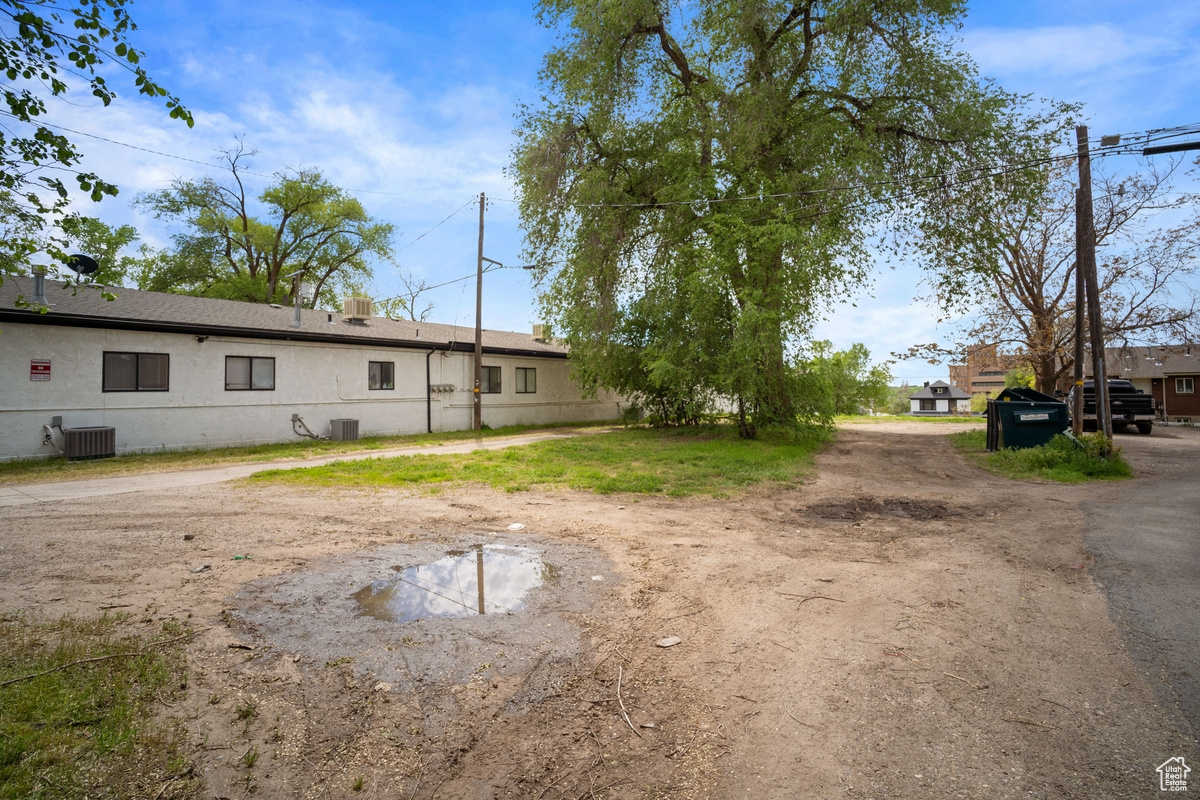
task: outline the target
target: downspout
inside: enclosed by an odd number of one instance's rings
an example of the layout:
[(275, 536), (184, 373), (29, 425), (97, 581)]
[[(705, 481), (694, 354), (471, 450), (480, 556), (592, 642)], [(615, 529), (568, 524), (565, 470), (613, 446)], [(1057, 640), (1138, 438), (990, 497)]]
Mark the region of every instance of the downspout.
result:
[(431, 411), (431, 375), (430, 358), (437, 350), (431, 349), (426, 356), (427, 390), (427, 432), (432, 434)]

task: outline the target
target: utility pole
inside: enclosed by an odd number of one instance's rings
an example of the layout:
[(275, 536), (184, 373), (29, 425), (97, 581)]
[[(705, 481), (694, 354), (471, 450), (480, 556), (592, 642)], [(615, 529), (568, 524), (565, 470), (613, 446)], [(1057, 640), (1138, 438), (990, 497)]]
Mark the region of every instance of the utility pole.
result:
[(1074, 278), (1075, 288), (1074, 355), (1073, 375), (1074, 383), (1071, 413), (1073, 434), (1078, 437), (1083, 433), (1083, 392), (1084, 358), (1085, 293), (1083, 273), (1078, 253), (1078, 243), (1084, 238), (1081, 234), (1081, 216), (1078, 211), (1082, 204), (1081, 189), (1076, 189), (1076, 258)]
[(477, 260), (477, 279), (475, 331), (473, 409), (473, 430), (482, 431), (481, 385), (482, 369), (482, 329), (481, 324), (482, 304), (483, 268), (484, 215), (486, 199), (485, 194), (481, 192), (479, 198), (479, 226)]
[(1087, 126), (1076, 127), (1080, 187), (1077, 208), (1077, 229), (1076, 256), (1077, 270), (1082, 270), (1084, 275), (1092, 352), (1094, 393), (1096, 408), (1097, 430), (1102, 432), (1107, 440), (1106, 452), (1111, 445), (1112, 435), (1111, 411), (1108, 397), (1103, 333), (1095, 255), (1095, 231), (1094, 227), (1088, 132)]

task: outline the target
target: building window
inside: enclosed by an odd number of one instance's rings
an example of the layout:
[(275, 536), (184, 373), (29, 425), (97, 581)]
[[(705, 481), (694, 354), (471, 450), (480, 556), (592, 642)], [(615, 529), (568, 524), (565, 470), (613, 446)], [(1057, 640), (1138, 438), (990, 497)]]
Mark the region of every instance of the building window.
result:
[(169, 391), (169, 358), (168, 354), (119, 352), (103, 352), (103, 366), (102, 389), (106, 392), (149, 391)]
[(1175, 390), (1177, 394), (1194, 394), (1194, 377), (1177, 377), (1175, 380)]
[(481, 384), (480, 389), (481, 393), (501, 393), (501, 368), (497, 366), (485, 366), (481, 368)]
[(936, 411), (936, 401), (933, 399), (920, 399), (920, 411)]
[(394, 389), (394, 362), (383, 362), (371, 361), (369, 364), (369, 390), (390, 390)]
[(982, 386), (993, 387), (1000, 387), (1004, 386), (1004, 381), (975, 381), (971, 384), (976, 387)]
[(225, 389), (229, 391), (264, 390), (272, 392), (275, 388), (275, 359), (271, 357), (256, 357), (226, 356)]
[(1002, 371), (981, 371), (978, 376), (1000, 376), (1004, 374)]
[(938, 387), (936, 387), (932, 390), (934, 394), (940, 394), (944, 393), (945, 389)]
[(536, 393), (537, 389), (536, 378), (536, 369), (532, 368), (518, 368), (516, 370), (516, 393)]

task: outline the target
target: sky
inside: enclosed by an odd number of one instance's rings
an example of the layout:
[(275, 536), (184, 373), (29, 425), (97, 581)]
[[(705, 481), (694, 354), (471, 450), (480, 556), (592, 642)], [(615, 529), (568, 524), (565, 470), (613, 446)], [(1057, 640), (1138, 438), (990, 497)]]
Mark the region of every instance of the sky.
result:
[[(478, 228), (478, 195), (485, 192), (485, 256), (508, 265), (520, 265), (522, 244), (511, 183), (506, 177), (518, 104), (539, 101), (538, 70), (555, 34), (540, 25), (530, 0), (422, 3), (384, 0), (144, 0), (129, 7), (138, 27), (131, 40), (146, 55), (141, 63), (194, 113), (194, 129), (168, 118), (160, 103), (138, 96), (122, 74), (106, 73), (119, 98), (105, 109), (83, 91), (52, 107), (48, 121), (72, 129), (87, 167), (120, 187), (120, 195), (96, 205), (84, 200), (76, 208), (111, 224), (133, 224), (150, 245), (166, 245), (172, 229), (129, 204), (138, 194), (167, 187), (173, 179), (220, 175), (214, 157), (240, 140), (257, 152), (248, 168), (266, 176), (294, 167), (312, 167), (360, 199), (373, 217), (395, 225), (398, 264), (432, 285), (474, 275)], [(1131, 132), (1200, 122), (1200, 96), (1193, 77), (1200, 73), (1200, 4), (1192, 0), (1150, 0), (1134, 5), (1125, 0), (975, 0), (958, 35), (983, 75), (1010, 91), (1082, 104), (1092, 134)], [(842, 349), (861, 341), (878, 361), (913, 344), (951, 341), (954, 329), (923, 301), (919, 273), (902, 268), (877, 270), (871, 287), (834, 308), (813, 333)], [(483, 327), (524, 331), (539, 320), (529, 273), (505, 268), (484, 276)], [(474, 280), (463, 280), (430, 292), (432, 321), (471, 326), (474, 320)], [(946, 366), (902, 360), (891, 367), (894, 376), (911, 384), (947, 377)], [(375, 297), (395, 296), (400, 288), (390, 263), (376, 265)], [(252, 191), (264, 188), (271, 178), (250, 176)]]

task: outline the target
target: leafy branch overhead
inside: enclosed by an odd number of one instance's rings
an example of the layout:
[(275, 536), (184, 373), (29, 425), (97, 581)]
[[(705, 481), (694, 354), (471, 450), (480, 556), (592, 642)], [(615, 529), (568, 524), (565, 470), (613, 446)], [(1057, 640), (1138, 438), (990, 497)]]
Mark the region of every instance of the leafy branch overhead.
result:
[(136, 28), (126, 8), (128, 0), (67, 0), (61, 4), (17, 0), (0, 0), (0, 69), (7, 81), (3, 90), (6, 135), (0, 136), (0, 209), (5, 217), (5, 236), (0, 244), (0, 272), (23, 271), (31, 254), (46, 249), (55, 260), (65, 261), (65, 240), (56, 233), (45, 236), (68, 213), (69, 189), (60, 177), (45, 170), (74, 172), (77, 187), (95, 201), (117, 194), (116, 185), (91, 172), (77, 170), (81, 155), (75, 144), (49, 121), (51, 101), (77, 89), (81, 78), (91, 94), (108, 107), (117, 94), (99, 71), (106, 62), (125, 68), (139, 94), (164, 99), (170, 116), (193, 126), (191, 113), (141, 66), (143, 53), (132, 46), (128, 37)]
[(335, 307), (345, 288), (370, 282), (373, 260), (390, 258), (394, 226), (371, 219), (359, 201), (332, 185), (317, 170), (303, 169), (276, 175), (276, 180), (255, 198), (245, 184), (244, 161), (253, 154), (240, 145), (223, 154), (228, 171), (227, 179), (175, 180), (170, 188), (140, 196), (136, 202), (161, 218), (183, 224), (170, 248), (147, 254), (137, 271), (138, 288), (267, 303), (288, 301), (302, 282), (314, 286), (315, 305)]
[(759, 424), (792, 424), (810, 412), (789, 362), (821, 313), (836, 299), (864, 283), (873, 259), (867, 244), (882, 220), (922, 218), (937, 203), (945, 181), (926, 181), (1007, 156), (1022, 133), (1017, 100), (980, 80), (951, 37), (965, 4), (940, 0), (797, 2), (708, 0), (683, 10), (660, 0), (543, 0), (538, 13), (545, 24), (561, 29), (563, 46), (547, 54), (542, 74), (548, 100), (523, 112), (512, 170), (521, 191), (520, 209), (530, 263), (565, 265), (541, 270), (543, 312), (569, 344), (584, 385), (612, 387), (688, 413), (720, 396), (733, 399), (744, 436), (753, 436)]

